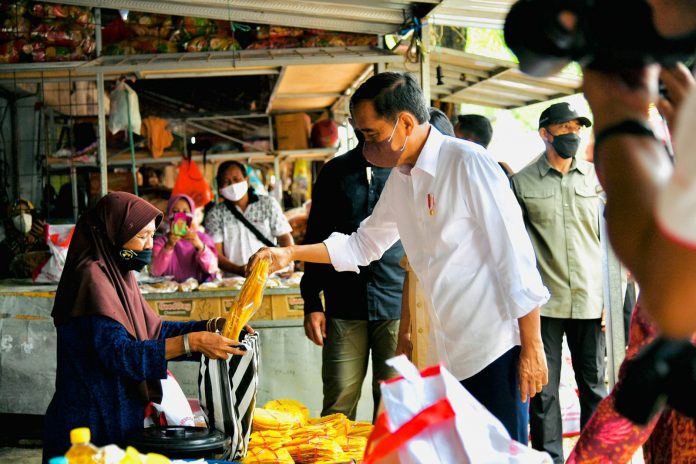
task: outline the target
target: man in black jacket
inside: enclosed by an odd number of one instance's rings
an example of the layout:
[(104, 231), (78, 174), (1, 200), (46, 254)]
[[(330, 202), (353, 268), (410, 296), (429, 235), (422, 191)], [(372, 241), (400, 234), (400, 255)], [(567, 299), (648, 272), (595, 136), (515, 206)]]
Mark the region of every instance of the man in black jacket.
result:
[[(392, 377), (395, 372), (384, 363), (395, 354), (405, 273), (399, 264), (404, 254), (401, 243), (397, 241), (379, 260), (360, 268), (360, 273), (335, 271), (332, 265), (305, 263), (305, 273), (301, 282), (301, 291), (305, 304), (305, 333), (310, 340), (322, 347), (323, 416), (341, 412), (354, 421), (358, 403), (370, 356), (372, 360), (372, 386), (375, 411), (380, 399), (379, 381)], [(392, 169), (372, 167), (362, 155), (362, 140), (356, 148), (330, 161), (322, 168), (314, 187), (305, 243), (319, 243), (335, 232), (349, 234), (356, 231), (362, 220), (370, 216)], [(319, 296), (324, 291), (325, 309)]]

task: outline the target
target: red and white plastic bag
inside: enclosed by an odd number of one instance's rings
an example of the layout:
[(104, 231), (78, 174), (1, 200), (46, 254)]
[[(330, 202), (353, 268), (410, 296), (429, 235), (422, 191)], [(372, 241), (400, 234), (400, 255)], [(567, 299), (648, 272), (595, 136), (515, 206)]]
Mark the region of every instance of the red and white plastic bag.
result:
[(373, 431), (368, 442), (363, 464), (384, 463), (414, 464), (418, 463), (441, 464), (457, 463), (461, 464), (476, 463), (551, 464), (552, 460), (547, 454), (536, 451), (511, 439), (503, 425), (468, 392), (447, 369), (439, 365), (428, 368), (420, 372), (404, 355), (386, 361), (402, 376), (381, 384), (383, 410), (379, 415)]
[(64, 225), (56, 225), (46, 224), (45, 230), (46, 232), (46, 242), (49, 248), (51, 255), (48, 260), (34, 271), (33, 281), (37, 283), (50, 283), (59, 282), (66, 261), (68, 250), (74, 229), (74, 224)]

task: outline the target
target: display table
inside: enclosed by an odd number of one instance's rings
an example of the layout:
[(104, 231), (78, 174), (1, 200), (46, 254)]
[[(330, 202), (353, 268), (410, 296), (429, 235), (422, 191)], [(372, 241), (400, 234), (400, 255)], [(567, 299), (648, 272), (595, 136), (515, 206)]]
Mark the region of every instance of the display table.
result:
[[(0, 280), (0, 413), (44, 414), (53, 394), (55, 381), (56, 334), (51, 315), (56, 285), (34, 285), (26, 281)], [(261, 341), (258, 403), (263, 404), (270, 399), (291, 398), (303, 402), (314, 416), (319, 416), (322, 398), (321, 365), (321, 349), (305, 338), (303, 326), (303, 304), (298, 288), (267, 288), (264, 293), (264, 299), (251, 324), (259, 333)], [(143, 295), (153, 310), (166, 320), (198, 320), (224, 315), (238, 291), (195, 291), (168, 293), (149, 293)], [(188, 397), (197, 398), (198, 362), (170, 362), (169, 366)], [(358, 411), (358, 419), (371, 420), (372, 405), (369, 369)]]

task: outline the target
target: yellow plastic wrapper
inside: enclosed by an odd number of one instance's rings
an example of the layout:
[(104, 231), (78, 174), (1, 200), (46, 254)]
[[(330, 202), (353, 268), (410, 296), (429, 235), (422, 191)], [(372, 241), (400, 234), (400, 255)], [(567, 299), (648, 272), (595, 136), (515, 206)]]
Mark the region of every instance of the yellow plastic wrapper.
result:
[(344, 453), (342, 448), (334, 440), (330, 439), (317, 437), (303, 443), (294, 445), (288, 444), (284, 447), (296, 462), (302, 463), (331, 462), (336, 463), (345, 462), (350, 460)]
[(293, 464), (295, 462), (287, 450), (283, 448), (275, 450), (266, 449), (264, 448), (250, 448), (246, 456), (241, 461), (242, 464), (249, 464), (253, 463), (264, 464)]
[(371, 433), (373, 429), (373, 424), (368, 422), (352, 422), (351, 427), (348, 433), (348, 436), (354, 437), (361, 437), (368, 438)]
[(281, 399), (277, 400), (272, 400), (266, 403), (263, 407), (265, 409), (285, 412), (297, 417), (302, 425), (306, 424), (309, 418), (309, 410), (305, 405), (298, 401), (289, 399)]
[(254, 314), (261, 304), (265, 284), (268, 277), (270, 264), (268, 260), (262, 259), (255, 262), (240, 291), (230, 308), (222, 334), (224, 336), (233, 340), (237, 340), (242, 330)]
[(316, 419), (310, 419), (309, 422), (312, 425), (320, 425), (334, 429), (338, 435), (347, 435), (351, 428), (350, 420), (342, 413), (337, 413), (330, 415), (326, 416)]
[(340, 445), (346, 455), (348, 455), (350, 459), (358, 460), (362, 459), (364, 454), (367, 443), (367, 438), (363, 437), (355, 436), (340, 436), (335, 439), (336, 443)]
[(286, 432), (294, 428), (298, 428), (302, 426), (302, 421), (296, 415), (280, 411), (271, 410), (260, 408), (256, 408), (254, 411), (254, 415), (252, 425), (254, 431), (267, 431), (272, 430)]
[(253, 432), (250, 437), (249, 448), (255, 448), (253, 447), (264, 448), (274, 450), (283, 447), (284, 444), (291, 441), (291, 437), (287, 433), (274, 430), (266, 430), (268, 431), (257, 432)]

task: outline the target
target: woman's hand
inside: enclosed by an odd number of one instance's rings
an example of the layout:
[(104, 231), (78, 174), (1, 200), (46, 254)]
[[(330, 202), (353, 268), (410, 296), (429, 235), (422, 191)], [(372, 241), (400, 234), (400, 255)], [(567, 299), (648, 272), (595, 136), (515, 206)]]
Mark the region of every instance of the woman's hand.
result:
[(180, 238), (181, 237), (177, 235), (170, 231), (168, 235), (168, 238), (166, 244), (165, 242), (165, 247), (168, 251), (173, 249)]
[(189, 342), (191, 351), (201, 353), (212, 359), (227, 359), (230, 354), (239, 355), (244, 355), (247, 350), (238, 348), (239, 342), (230, 339), (218, 334), (204, 331), (202, 332), (191, 332), (189, 335)]
[(204, 245), (200, 238), (194, 225), (191, 225), (188, 229), (186, 233), (183, 238), (189, 242), (194, 246), (197, 251), (203, 251)]

